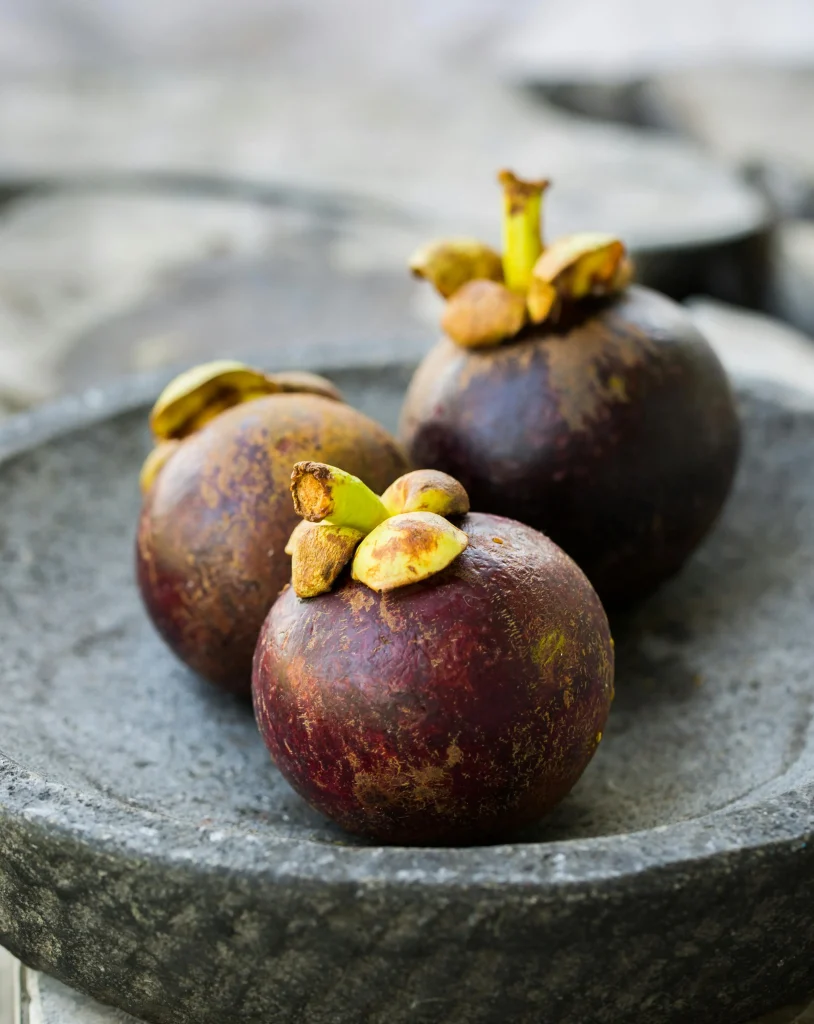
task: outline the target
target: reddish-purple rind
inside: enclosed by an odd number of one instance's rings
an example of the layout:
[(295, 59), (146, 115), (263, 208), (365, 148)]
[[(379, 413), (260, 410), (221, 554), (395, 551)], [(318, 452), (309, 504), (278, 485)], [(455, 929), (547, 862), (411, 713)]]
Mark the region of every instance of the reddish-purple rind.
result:
[(469, 547), (448, 569), (426, 581), (380, 595), (346, 576), (333, 592), (305, 601), (286, 588), (270, 611), (259, 640), (254, 665), (254, 702), (261, 732), (283, 777), (312, 805), (347, 829), (382, 841), (406, 844), (462, 843), (496, 838), (541, 816), (567, 794), (595, 753), (613, 696), (613, 651), (605, 612), (583, 573), (554, 543), (528, 527), (500, 517), (471, 513), (458, 524), (469, 536)]
[(416, 465), (435, 468), (453, 475), (467, 488), (473, 508), (519, 519), (550, 535), (582, 566), (607, 605), (639, 599), (677, 571), (712, 526), (730, 490), (739, 451), (739, 427), (733, 395), (718, 358), (681, 308), (656, 292), (633, 287), (613, 301), (596, 304), (558, 328), (532, 328), (516, 340), (490, 351), (465, 351), (445, 338), (428, 354), (412, 381), (402, 415), (402, 437)]
[(204, 677), (234, 692), (250, 692), (252, 658), (257, 636), (268, 610), (290, 577), (290, 559), (283, 549), (297, 521), (289, 488), (293, 464), (303, 460), (326, 461), (359, 476), (378, 492), (409, 468), (398, 445), (382, 427), (347, 405), (320, 396), (276, 393), (228, 410), (184, 442), (165, 465), (145, 499), (139, 523), (137, 547), (137, 575), (144, 603), (160, 634), (180, 658)]

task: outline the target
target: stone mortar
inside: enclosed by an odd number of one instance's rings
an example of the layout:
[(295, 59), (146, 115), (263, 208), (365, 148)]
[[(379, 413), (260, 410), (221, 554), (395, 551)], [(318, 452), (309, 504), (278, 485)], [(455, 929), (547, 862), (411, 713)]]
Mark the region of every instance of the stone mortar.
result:
[[(279, 778), (258, 737), (249, 706), (211, 690), (174, 661), (154, 634), (140, 607), (132, 576), (132, 540), (139, 501), (135, 474), (147, 445), (144, 409), (157, 384), (148, 380), (86, 395), (8, 422), (0, 431), (0, 941), (28, 964), (155, 1024), (488, 1024), (708, 1024), (743, 1021), (814, 991), (814, 728), (811, 717), (814, 652), (814, 474), (810, 472), (814, 411), (784, 395), (741, 389), (746, 445), (736, 491), (718, 528), (682, 573), (643, 608), (614, 624), (618, 653), (617, 698), (601, 750), (572, 794), (553, 815), (509, 845), (450, 849), (380, 848), (348, 838), (307, 808)], [(409, 368), (335, 372), (351, 401), (393, 426)]]

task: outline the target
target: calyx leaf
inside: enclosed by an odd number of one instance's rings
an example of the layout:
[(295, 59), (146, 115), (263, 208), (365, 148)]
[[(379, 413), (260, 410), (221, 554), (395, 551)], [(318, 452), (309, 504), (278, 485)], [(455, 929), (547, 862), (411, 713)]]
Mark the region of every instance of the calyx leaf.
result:
[(586, 232), (565, 236), (546, 247), (542, 241), (541, 224), (542, 197), (550, 183), (546, 180), (523, 180), (507, 169), (497, 175), (503, 190), (503, 252), (501, 257), (487, 246), (469, 238), (434, 242), (415, 254), (409, 265), (414, 273), (431, 281), (448, 302), (442, 316), (442, 328), (455, 343), (467, 348), (488, 348), (518, 334), (528, 321), (538, 324), (557, 317), (561, 308), (592, 296), (608, 296), (624, 290), (633, 278), (633, 266), (621, 241), (612, 235)]
[(378, 591), (389, 590), (426, 579), (443, 569), (467, 547), (467, 535), (444, 517), (464, 515), (470, 508), (466, 490), (454, 478), (434, 470), (419, 470), (400, 477), (379, 498), (358, 478), (327, 464), (308, 462), (295, 464), (291, 487), (296, 512), (305, 518), (293, 530), (285, 549), (292, 557), (292, 586), (298, 597), (309, 598), (327, 592), (353, 556), (353, 578)]

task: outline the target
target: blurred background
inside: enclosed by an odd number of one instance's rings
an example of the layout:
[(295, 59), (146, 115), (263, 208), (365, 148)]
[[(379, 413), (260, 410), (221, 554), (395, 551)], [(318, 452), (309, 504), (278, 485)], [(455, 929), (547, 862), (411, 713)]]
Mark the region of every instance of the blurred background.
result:
[(498, 240), (500, 204), (494, 174), (500, 165), (555, 180), (544, 212), (548, 237), (576, 227), (614, 230), (633, 247), (641, 279), (688, 301), (734, 368), (797, 380), (810, 353), (806, 337), (814, 331), (814, 72), (814, 5), (808, 0), (572, 0), (568, 3), (488, 0), (346, 0), (333, 5), (310, 0), (176, 0), (162, 4), (117, 0), (0, 0), (0, 408), (7, 413), (64, 391), (95, 386), (122, 373), (153, 371), (221, 354), (259, 354), (270, 366), (414, 359), (431, 343), (438, 311), (431, 296), (408, 278), (404, 264), (414, 244), (447, 230)]

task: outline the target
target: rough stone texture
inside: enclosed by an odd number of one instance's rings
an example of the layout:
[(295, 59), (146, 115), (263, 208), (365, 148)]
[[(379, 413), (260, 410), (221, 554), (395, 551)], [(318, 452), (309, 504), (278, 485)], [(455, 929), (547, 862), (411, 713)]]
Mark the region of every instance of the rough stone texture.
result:
[(496, 42), (503, 68), (511, 80), (533, 85), (564, 107), (598, 117), (671, 129), (702, 144), (706, 150), (735, 165), (760, 164), (814, 180), (814, 149), (810, 129), (810, 112), (814, 98), (814, 13), (806, 0), (781, 0), (769, 9), (759, 0), (740, 3), (735, 0), (693, 0), (680, 8), (666, 0), (658, 0), (648, 8), (653, 17), (643, 18), (636, 0), (616, 0), (598, 7), (590, 0), (553, 7), (548, 5), (522, 18)]
[(753, 1024), (812, 1024), (814, 1020), (814, 1004), (797, 1004), (764, 1016), (751, 1023)]
[[(385, 849), (357, 844), (308, 811), (270, 767), (247, 708), (199, 683), (172, 661), (147, 625), (132, 584), (130, 556), (137, 501), (135, 471), (146, 442), (141, 408), (89, 427), (77, 424), (139, 402), (126, 387), (124, 396), (91, 393), (90, 400), (9, 423), (0, 438), (9, 458), (0, 474), (3, 526), (0, 643), (5, 700), (0, 707), (0, 941), (32, 965), (154, 1022), (274, 1021), (426, 1024), (501, 1020), (654, 1024), (741, 1022), (814, 989), (814, 845), (812, 841), (814, 760), (810, 676), (814, 557), (809, 528), (814, 498), (808, 466), (814, 431), (813, 401), (799, 394), (791, 405), (744, 395), (746, 455), (736, 493), (719, 528), (682, 575), (636, 615), (615, 623), (619, 659), (616, 703), (603, 747), (573, 793), (553, 816), (512, 846), (438, 850)], [(366, 375), (337, 380), (370, 411), (393, 423), (404, 377)]]
[[(24, 996), (29, 1002), (21, 1017), (16, 1015), (4, 1019), (0, 1013), (0, 1024), (84, 1024), (138, 1024), (137, 1020), (128, 1014), (101, 1004), (91, 998), (73, 990), (47, 975), (21, 968), (24, 986)], [(748, 1024), (814, 1024), (814, 1004), (807, 1006), (799, 1003), (753, 1020)]]
[[(145, 76), (130, 81), (100, 76), (79, 87), (60, 81), (22, 82), (0, 95), (0, 126), (6, 140), (5, 178), (31, 181), (76, 179), (88, 175), (164, 172), (252, 182), (281, 182), (344, 191), (381, 203), (398, 203), (435, 225), (473, 231), (484, 228), (499, 237), (499, 197), (494, 179), (497, 165), (514, 165), (529, 174), (547, 174), (557, 183), (547, 202), (549, 231), (554, 234), (574, 228), (617, 229), (637, 249), (713, 240), (752, 229), (765, 215), (758, 198), (725, 167), (682, 142), (619, 127), (570, 118), (509, 89), (470, 74), (442, 74), (437, 71), (425, 81), (403, 82), (352, 77), (336, 88), (318, 76), (235, 74)], [(74, 146), (57, 148), (54, 139), (67, 132), (74, 136)], [(313, 160), (313, 138), (319, 138), (319, 160)], [(341, 122), (342, 132), (328, 130)], [(274, 101), (285, 90), (285, 102)]]

